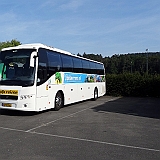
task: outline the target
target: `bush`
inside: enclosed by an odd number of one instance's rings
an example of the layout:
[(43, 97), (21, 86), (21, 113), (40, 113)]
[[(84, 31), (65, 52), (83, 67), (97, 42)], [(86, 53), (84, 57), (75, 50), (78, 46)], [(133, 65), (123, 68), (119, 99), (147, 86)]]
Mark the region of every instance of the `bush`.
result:
[(127, 73), (123, 74), (117, 74), (119, 75), (111, 74), (107, 74), (106, 77), (106, 91), (107, 95), (118, 96), (140, 96), (144, 97), (148, 96), (153, 97), (160, 97), (160, 75), (143, 75), (143, 76), (138, 73), (130, 74), (131, 73)]

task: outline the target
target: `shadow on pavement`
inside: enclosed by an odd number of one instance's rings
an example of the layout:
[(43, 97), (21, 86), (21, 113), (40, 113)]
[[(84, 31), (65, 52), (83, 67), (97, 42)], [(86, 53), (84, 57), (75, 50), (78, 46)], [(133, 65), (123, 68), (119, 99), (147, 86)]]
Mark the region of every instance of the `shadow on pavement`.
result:
[(106, 102), (105, 104), (92, 108), (94, 111), (99, 112), (110, 112), (124, 114), (132, 115), (137, 116), (146, 117), (151, 118), (160, 119), (160, 98), (145, 98), (127, 97), (123, 97), (125, 98), (121, 98), (114, 101)]
[(30, 112), (24, 111), (10, 110), (0, 109), (0, 115), (4, 115), (13, 116), (32, 116), (37, 114), (40, 112)]

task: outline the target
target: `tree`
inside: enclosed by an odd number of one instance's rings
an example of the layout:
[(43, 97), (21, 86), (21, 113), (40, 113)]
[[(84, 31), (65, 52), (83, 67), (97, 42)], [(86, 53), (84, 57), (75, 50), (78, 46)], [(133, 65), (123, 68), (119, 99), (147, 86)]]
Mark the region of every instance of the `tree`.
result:
[(83, 57), (82, 56), (82, 55), (78, 53), (77, 56)]
[(15, 39), (10, 40), (12, 41), (0, 42), (0, 50), (2, 50), (4, 48), (17, 46), (21, 44), (20, 41), (18, 41)]

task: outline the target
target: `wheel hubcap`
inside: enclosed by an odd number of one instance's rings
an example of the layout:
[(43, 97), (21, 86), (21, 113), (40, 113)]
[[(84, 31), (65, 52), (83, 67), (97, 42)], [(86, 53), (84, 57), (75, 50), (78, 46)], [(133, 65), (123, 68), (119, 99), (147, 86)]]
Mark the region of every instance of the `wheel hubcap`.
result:
[(60, 106), (61, 104), (61, 98), (60, 97), (56, 97), (56, 105)]
[(95, 98), (97, 98), (98, 94), (96, 90), (95, 93)]

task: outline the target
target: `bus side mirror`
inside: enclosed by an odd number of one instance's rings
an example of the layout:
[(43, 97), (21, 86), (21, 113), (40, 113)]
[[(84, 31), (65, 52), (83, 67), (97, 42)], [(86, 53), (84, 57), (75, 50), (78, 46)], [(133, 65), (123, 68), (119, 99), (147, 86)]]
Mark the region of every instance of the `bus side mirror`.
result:
[(31, 53), (30, 60), (30, 67), (34, 67), (34, 59), (37, 55), (37, 53), (38, 52), (34, 51)]

